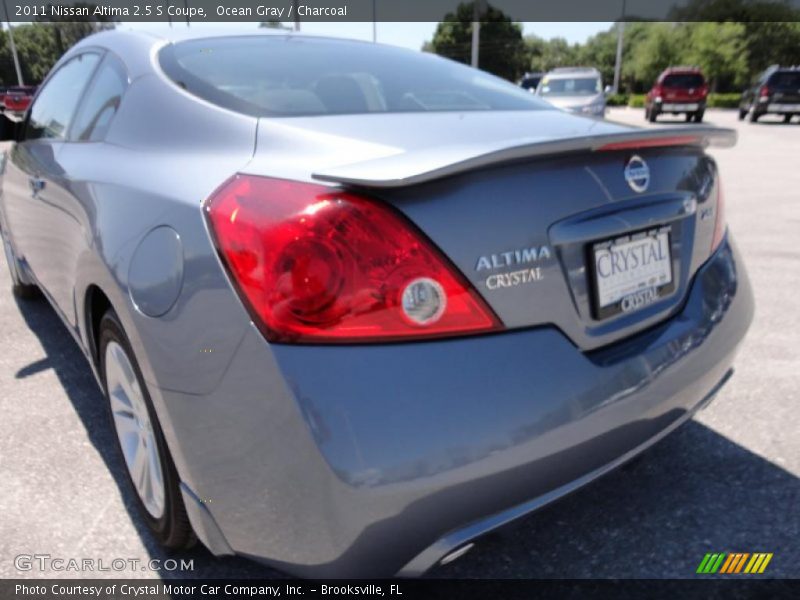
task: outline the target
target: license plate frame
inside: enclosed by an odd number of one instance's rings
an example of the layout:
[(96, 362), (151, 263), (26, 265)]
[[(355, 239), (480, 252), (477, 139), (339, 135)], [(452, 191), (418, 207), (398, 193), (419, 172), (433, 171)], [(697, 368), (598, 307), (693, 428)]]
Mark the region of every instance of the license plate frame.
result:
[[(592, 315), (595, 320), (605, 320), (623, 313), (629, 314), (634, 313), (671, 295), (676, 290), (676, 283), (673, 247), (672, 242), (672, 231), (670, 226), (661, 227), (596, 241), (588, 244), (586, 253), (590, 287), (591, 291), (591, 303)], [(601, 304), (602, 293), (598, 275), (597, 254), (598, 250), (618, 249), (627, 245), (634, 245), (647, 238), (658, 240), (660, 235), (664, 237), (667, 254), (666, 264), (669, 281), (657, 281), (650, 286), (645, 278), (637, 281), (637, 288), (626, 293), (611, 303)], [(633, 303), (638, 305), (631, 309), (632, 300), (626, 301), (627, 297), (644, 293), (644, 298)], [(622, 308), (624, 300), (627, 307)]]
[(699, 108), (699, 104), (695, 102), (671, 102), (667, 103), (664, 103), (664, 110), (669, 111), (681, 112), (684, 111), (697, 111)]

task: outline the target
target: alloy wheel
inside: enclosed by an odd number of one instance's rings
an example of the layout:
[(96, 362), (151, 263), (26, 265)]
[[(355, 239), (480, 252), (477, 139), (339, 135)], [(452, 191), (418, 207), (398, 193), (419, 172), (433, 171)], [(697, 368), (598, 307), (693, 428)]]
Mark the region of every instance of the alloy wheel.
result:
[(132, 365), (124, 349), (116, 341), (110, 341), (106, 347), (105, 354), (105, 377), (115, 430), (118, 437), (126, 465), (138, 495), (149, 514), (158, 520), (165, 512), (165, 488), (163, 470), (147, 405)]

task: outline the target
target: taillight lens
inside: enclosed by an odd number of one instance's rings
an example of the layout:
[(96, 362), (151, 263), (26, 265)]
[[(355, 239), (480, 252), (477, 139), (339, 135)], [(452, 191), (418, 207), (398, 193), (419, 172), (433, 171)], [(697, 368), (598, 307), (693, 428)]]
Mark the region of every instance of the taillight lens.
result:
[(382, 341), (434, 337), (492, 331), (501, 327), (497, 318), (469, 284), (426, 238), (394, 210), (373, 200), (335, 188), (306, 183), (238, 174), (217, 190), (205, 204), (211, 231), (223, 260), (257, 324), (271, 342), (322, 343)]
[(717, 192), (715, 220), (715, 226), (711, 249), (711, 253), (715, 252), (721, 243), (726, 231), (725, 208), (724, 195), (721, 181), (718, 177), (717, 182)]
[(770, 89), (766, 86), (762, 86), (759, 91), (759, 95), (762, 97), (768, 97), (770, 93)]

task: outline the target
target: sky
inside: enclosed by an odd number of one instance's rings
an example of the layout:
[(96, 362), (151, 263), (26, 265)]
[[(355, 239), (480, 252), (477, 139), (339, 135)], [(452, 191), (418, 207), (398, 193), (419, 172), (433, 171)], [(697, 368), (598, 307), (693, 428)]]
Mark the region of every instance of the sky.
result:
[[(377, 42), (419, 50), (424, 42), (431, 39), (438, 23), (432, 22), (378, 22), (376, 26)], [(523, 27), (524, 36), (534, 34), (543, 38), (562, 37), (571, 43), (583, 42), (589, 37), (612, 26), (612, 22), (524, 22)], [(365, 40), (373, 40), (373, 22), (347, 22), (343, 23), (321, 22), (302, 22), (301, 32)], [(195, 23), (190, 27), (200, 29), (205, 27), (217, 29), (229, 29), (233, 32), (247, 31), (257, 27), (257, 23)], [(122, 22), (120, 28), (146, 29), (155, 31), (170, 27), (167, 23)], [(185, 27), (184, 23), (175, 22), (172, 27)]]

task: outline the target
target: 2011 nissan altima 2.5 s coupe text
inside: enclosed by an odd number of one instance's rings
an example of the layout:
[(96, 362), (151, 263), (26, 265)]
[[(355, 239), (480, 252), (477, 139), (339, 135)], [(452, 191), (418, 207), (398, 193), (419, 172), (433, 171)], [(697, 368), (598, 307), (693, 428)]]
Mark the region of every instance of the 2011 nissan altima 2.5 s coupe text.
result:
[(21, 125), (5, 129), (13, 141), (3, 162), (0, 214), (5, 252), (18, 296), (45, 295), (75, 337), (102, 387), (136, 501), (155, 538), (178, 550), (199, 538), (215, 555), (240, 554), (307, 577), (413, 576), (457, 555), (486, 533), (582, 486), (643, 451), (700, 410), (729, 379), (736, 350), (751, 321), (755, 306), (745, 269), (725, 222), (719, 174), (705, 147), (735, 143), (732, 131), (710, 128), (643, 130), (558, 111), (510, 83), (439, 57), (374, 44), (288, 34), (160, 38), (138, 32), (103, 32), (72, 47), (46, 78)]

